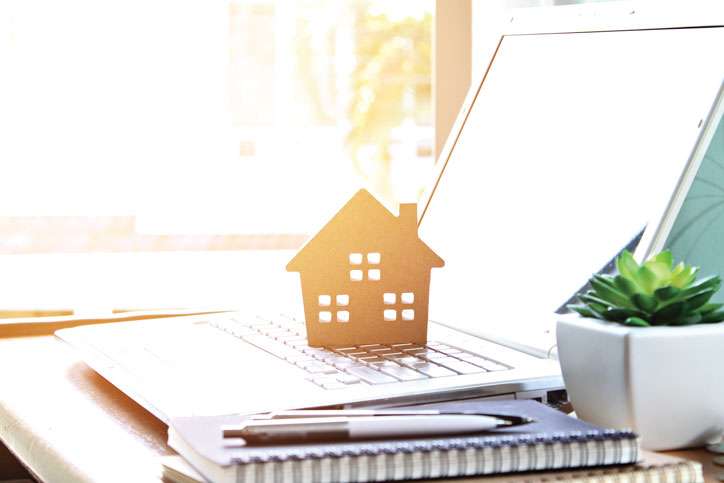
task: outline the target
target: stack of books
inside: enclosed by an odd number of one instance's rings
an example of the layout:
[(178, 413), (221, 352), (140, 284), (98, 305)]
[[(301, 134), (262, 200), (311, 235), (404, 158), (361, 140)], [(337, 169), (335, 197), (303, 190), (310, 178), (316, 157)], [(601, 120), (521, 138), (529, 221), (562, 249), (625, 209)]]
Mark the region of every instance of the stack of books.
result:
[(495, 476), (490, 481), (562, 481), (658, 481), (703, 482), (701, 466), (696, 463), (667, 456), (641, 453), (637, 435), (630, 431), (599, 428), (534, 401), (484, 401), (476, 400), (417, 406), (413, 409), (436, 409), (531, 417), (535, 421), (525, 425), (502, 428), (481, 434), (439, 437), (274, 445), (246, 445), (240, 440), (224, 440), (221, 428), (242, 424), (246, 418), (238, 416), (174, 418), (169, 428), (169, 443), (186, 462), (177, 456), (164, 460), (164, 475), (167, 480), (180, 483), (200, 481), (225, 482), (357, 482), (407, 480), (486, 475)]

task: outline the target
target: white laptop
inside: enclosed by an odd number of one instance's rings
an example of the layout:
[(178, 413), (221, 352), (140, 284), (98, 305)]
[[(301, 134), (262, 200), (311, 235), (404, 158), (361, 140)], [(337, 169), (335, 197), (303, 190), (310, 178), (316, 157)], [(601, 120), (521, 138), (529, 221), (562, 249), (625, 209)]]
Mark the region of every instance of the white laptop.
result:
[[(550, 18), (550, 12), (529, 11), (511, 19), (491, 61), (473, 85), (438, 162), (438, 170), (418, 210), (420, 237), (445, 259), (447, 265), (431, 274), (429, 344), (372, 345), (317, 349), (306, 345), (303, 321), (294, 314), (278, 315), (279, 306), (260, 313), (231, 313), (83, 327), (59, 331), (57, 335), (78, 349), (91, 367), (162, 419), (189, 414), (251, 413), (285, 408), (374, 405), (379, 406), (469, 397), (537, 398), (551, 403), (566, 396), (555, 355), (555, 313), (587, 280), (635, 237), (674, 189), (704, 130), (724, 74), (719, 58), (724, 39), (724, 23), (670, 23), (640, 19), (635, 11), (612, 8), (605, 20), (599, 15)], [(298, 275), (285, 273), (286, 254), (272, 267), (284, 281)], [(302, 297), (296, 290), (282, 296), (291, 302)]]

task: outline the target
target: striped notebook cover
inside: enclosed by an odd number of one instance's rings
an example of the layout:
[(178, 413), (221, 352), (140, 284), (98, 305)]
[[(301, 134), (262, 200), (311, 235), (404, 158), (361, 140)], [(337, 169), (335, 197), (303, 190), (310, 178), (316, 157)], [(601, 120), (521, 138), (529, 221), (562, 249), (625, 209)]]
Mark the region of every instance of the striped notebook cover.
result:
[(632, 432), (598, 428), (536, 402), (511, 400), (507, 401), (465, 401), (417, 406), (450, 410), (475, 410), (481, 412), (529, 416), (537, 420), (533, 424), (500, 430), (482, 435), (456, 437), (319, 444), (245, 447), (241, 444), (231, 446), (221, 438), (221, 425), (237, 424), (243, 421), (243, 417), (233, 416), (177, 418), (172, 420), (169, 430), (169, 444), (207, 478), (218, 482), (328, 481), (332, 482), (383, 481), (513, 473), (532, 471), (617, 465), (637, 462), (639, 458), (639, 444), (637, 436)]

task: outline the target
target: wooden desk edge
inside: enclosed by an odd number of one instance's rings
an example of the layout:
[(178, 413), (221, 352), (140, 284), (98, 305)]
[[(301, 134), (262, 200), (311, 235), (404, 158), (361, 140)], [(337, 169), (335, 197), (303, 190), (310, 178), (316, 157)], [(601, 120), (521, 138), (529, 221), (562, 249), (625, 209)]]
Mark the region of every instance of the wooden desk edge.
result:
[(230, 310), (172, 310), (168, 311), (144, 311), (117, 313), (101, 317), (65, 316), (0, 319), (0, 338), (7, 338), (51, 335), (57, 330), (85, 325), (151, 319), (156, 318), (211, 314), (230, 312)]

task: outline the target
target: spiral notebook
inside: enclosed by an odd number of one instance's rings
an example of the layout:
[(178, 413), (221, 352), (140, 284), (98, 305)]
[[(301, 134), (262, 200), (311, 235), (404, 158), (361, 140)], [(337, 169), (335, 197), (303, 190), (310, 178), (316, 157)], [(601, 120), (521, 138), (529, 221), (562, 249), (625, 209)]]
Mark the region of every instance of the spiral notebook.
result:
[[(522, 478), (526, 483), (560, 483), (565, 482), (588, 483), (630, 483), (651, 482), (704, 483), (704, 477), (701, 464), (696, 462), (669, 455), (642, 451), (642, 460), (635, 464), (598, 468), (592, 468), (564, 471), (555, 471), (527, 472), (523, 474), (511, 474), (500, 476), (474, 477), (455, 479), (457, 483), (483, 482), (488, 483), (520, 483)], [(207, 480), (179, 456), (167, 456), (162, 458), (163, 474), (163, 480), (170, 483), (203, 483)]]
[(497, 474), (629, 464), (639, 460), (639, 440), (632, 431), (603, 429), (571, 417), (537, 402), (528, 400), (509, 400), (481, 401), (477, 400), (423, 405), (415, 408), (435, 408), (449, 410), (472, 410), (489, 413), (529, 416), (537, 421), (525, 426), (506, 428), (478, 435), (436, 438), (267, 446), (244, 446), (241, 441), (231, 445), (222, 439), (220, 426), (241, 423), (244, 418), (239, 416), (192, 417), (172, 419), (169, 429), (169, 445), (209, 480), (217, 482), (328, 481), (383, 481)]

